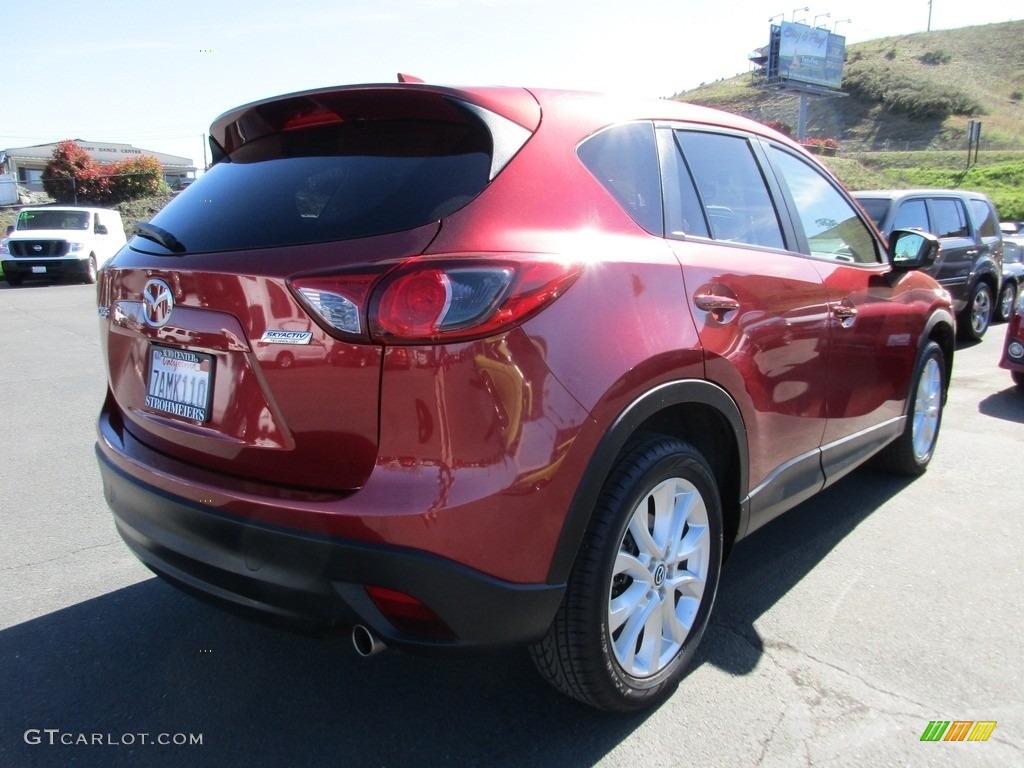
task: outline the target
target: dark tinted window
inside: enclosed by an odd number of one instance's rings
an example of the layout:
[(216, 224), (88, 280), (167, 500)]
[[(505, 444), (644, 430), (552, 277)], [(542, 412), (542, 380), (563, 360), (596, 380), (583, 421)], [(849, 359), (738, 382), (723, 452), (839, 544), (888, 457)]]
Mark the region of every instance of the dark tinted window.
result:
[(927, 212), (927, 208), (924, 200), (920, 199), (904, 201), (900, 206), (894, 221), (892, 229), (917, 229), (925, 231), (930, 231)]
[[(488, 184), (492, 138), (481, 121), (467, 114), (463, 122), (408, 119), (352, 120), (312, 128), (271, 133), (251, 141), (195, 181), (155, 217), (152, 223), (171, 233), (192, 253), (331, 241), (395, 232), (420, 226), (440, 218), (466, 204)], [(151, 249), (151, 242), (133, 243), (143, 249)]]
[(877, 263), (879, 258), (875, 239), (867, 225), (863, 222), (852, 204), (816, 169), (803, 160), (777, 148), (772, 149), (773, 160), (796, 205), (799, 222), (803, 229), (811, 255), (843, 262)]
[(867, 198), (857, 197), (857, 201), (873, 221), (878, 228), (882, 228), (892, 200), (885, 198)]
[(969, 201), (973, 218), (975, 223), (978, 228), (978, 234), (982, 237), (995, 237), (999, 232), (999, 228), (997, 218), (993, 209), (985, 200), (973, 199)]
[(934, 229), (932, 233), (941, 238), (965, 237), (969, 235), (965, 210), (961, 200), (943, 198), (941, 199), (933, 199), (931, 203)]
[(761, 172), (748, 141), (741, 137), (692, 131), (677, 131), (676, 136), (687, 164), (691, 171), (708, 218), (712, 237), (716, 239), (783, 249), (784, 243), (777, 215)]
[(663, 233), (660, 175), (653, 126), (648, 123), (635, 123), (612, 127), (590, 138), (578, 148), (577, 153), (581, 161), (633, 219), (648, 232), (659, 235)]

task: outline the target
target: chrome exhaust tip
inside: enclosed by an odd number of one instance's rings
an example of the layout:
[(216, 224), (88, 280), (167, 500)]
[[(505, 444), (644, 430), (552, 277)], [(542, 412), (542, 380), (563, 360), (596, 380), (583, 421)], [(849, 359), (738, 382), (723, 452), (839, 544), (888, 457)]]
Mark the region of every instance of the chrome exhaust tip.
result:
[(365, 658), (375, 655), (386, 649), (385, 643), (374, 633), (364, 625), (357, 625), (353, 627), (351, 636), (353, 645), (357, 654)]

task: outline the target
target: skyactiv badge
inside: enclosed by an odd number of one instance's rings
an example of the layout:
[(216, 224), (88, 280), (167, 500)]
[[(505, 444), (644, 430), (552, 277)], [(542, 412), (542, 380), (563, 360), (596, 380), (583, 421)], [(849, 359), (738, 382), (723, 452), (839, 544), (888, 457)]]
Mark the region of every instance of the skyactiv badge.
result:
[(259, 340), (264, 343), (299, 345), (307, 345), (311, 342), (312, 332), (291, 331), (267, 329)]

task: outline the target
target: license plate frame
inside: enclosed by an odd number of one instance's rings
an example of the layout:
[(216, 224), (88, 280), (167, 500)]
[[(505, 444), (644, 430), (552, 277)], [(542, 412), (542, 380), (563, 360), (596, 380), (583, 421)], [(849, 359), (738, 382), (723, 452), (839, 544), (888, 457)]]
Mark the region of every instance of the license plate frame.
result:
[(147, 408), (200, 423), (210, 421), (216, 362), (212, 354), (150, 344), (147, 372), (145, 404)]

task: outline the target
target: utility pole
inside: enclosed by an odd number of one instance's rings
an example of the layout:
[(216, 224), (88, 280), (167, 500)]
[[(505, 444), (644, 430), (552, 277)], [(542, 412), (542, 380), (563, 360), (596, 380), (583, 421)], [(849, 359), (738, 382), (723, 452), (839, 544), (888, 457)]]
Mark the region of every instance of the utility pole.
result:
[(927, 29), (926, 31), (930, 32), (931, 21), (932, 13), (932, 6), (933, 0), (928, 0), (928, 18)]

